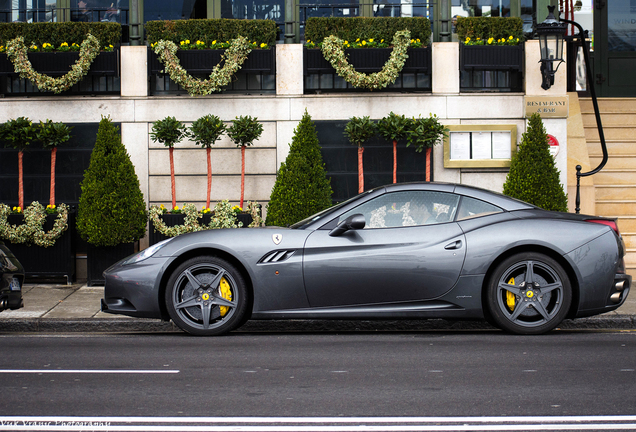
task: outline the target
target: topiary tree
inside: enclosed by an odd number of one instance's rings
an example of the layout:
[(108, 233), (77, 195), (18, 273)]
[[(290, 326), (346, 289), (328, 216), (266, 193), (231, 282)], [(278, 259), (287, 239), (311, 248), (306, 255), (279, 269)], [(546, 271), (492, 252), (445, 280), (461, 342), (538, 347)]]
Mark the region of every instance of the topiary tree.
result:
[(55, 208), (55, 174), (56, 160), (57, 146), (68, 141), (71, 137), (70, 132), (73, 128), (68, 126), (61, 122), (54, 123), (51, 119), (44, 122), (40, 122), (37, 131), (37, 137), (39, 141), (41, 141), (44, 147), (50, 147), (51, 151), (50, 184), (50, 200), (49, 204), (50, 208)]
[(266, 224), (273, 226), (288, 226), (331, 206), (331, 199), (332, 191), (329, 180), (326, 176), (320, 146), (315, 128), (310, 116), (306, 111), (295, 130), (288, 156), (279, 168), (268, 206)]
[(393, 145), (393, 183), (397, 183), (397, 144), (398, 140), (406, 138), (412, 122), (403, 115), (398, 115), (390, 111), (390, 114), (377, 122), (377, 132), (386, 139), (392, 141)]
[(431, 177), (431, 155), (432, 147), (437, 144), (442, 142), (443, 138), (447, 136), (448, 130), (445, 126), (440, 123), (436, 115), (431, 115), (426, 118), (419, 117), (412, 119), (412, 124), (407, 133), (408, 136), (407, 147), (414, 143), (417, 152), (422, 152), (425, 147), (426, 150), (426, 181), (430, 181)]
[(9, 120), (4, 124), (2, 133), (3, 139), (7, 141), (10, 146), (18, 150), (18, 200), (20, 209), (24, 211), (24, 197), (23, 174), (23, 159), (24, 151), (36, 138), (36, 128), (28, 118), (24, 117), (17, 117), (19, 118)]
[(145, 203), (133, 165), (121, 139), (119, 128), (115, 127), (109, 117), (103, 117), (100, 123), (95, 144), (88, 168), (81, 183), (81, 193), (77, 221), (77, 229), (83, 239), (95, 246), (114, 246), (124, 243), (132, 243), (144, 236), (148, 217)]
[(222, 135), (226, 130), (226, 126), (219, 117), (212, 115), (207, 115), (198, 119), (190, 126), (188, 135), (194, 140), (196, 144), (201, 146), (206, 149), (207, 157), (207, 193), (206, 208), (210, 208), (211, 178), (211, 158), (210, 160), (211, 147), (216, 141), (220, 139)]
[(174, 145), (187, 136), (187, 130), (185, 125), (174, 117), (167, 117), (158, 121), (153, 124), (152, 131), (150, 135), (153, 141), (162, 143), (169, 148), (169, 152), (171, 180), (172, 209), (176, 208), (176, 201), (174, 165), (174, 159), (173, 155), (174, 151)]
[(227, 130), (228, 135), (237, 146), (241, 148), (241, 156), (242, 160), (241, 167), (241, 183), (240, 202), (239, 206), (243, 209), (244, 195), (245, 158), (245, 148), (254, 144), (252, 143), (259, 138), (263, 131), (263, 126), (257, 120), (257, 118), (249, 116), (241, 116), (232, 121), (232, 125)]
[(376, 124), (367, 116), (362, 117), (352, 117), (345, 127), (344, 133), (352, 143), (358, 146), (358, 177), (359, 189), (358, 193), (364, 192), (363, 156), (364, 149), (362, 144), (375, 135), (376, 131)]
[(556, 167), (553, 157), (549, 154), (549, 145), (547, 135), (541, 119), (540, 115), (535, 113), (530, 117), (527, 130), (523, 135), (519, 150), (512, 158), (510, 170), (503, 188), (504, 194), (527, 202), (547, 210), (567, 212), (567, 196), (559, 179), (559, 171)]

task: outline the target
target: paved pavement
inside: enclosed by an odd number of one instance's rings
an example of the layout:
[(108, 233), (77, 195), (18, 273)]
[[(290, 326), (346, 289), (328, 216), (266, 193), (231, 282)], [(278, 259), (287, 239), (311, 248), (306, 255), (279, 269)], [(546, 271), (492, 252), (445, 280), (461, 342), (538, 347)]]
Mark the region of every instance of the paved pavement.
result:
[[(104, 313), (100, 309), (100, 300), (103, 296), (104, 287), (90, 287), (81, 282), (73, 285), (51, 284), (31, 284), (24, 284), (23, 291), (24, 307), (17, 310), (7, 310), (0, 312), (0, 333), (13, 332), (153, 332), (180, 331), (173, 323), (159, 320), (134, 318)], [(401, 330), (405, 331), (451, 329), (493, 329), (485, 322), (436, 320), (394, 321), (339, 321), (289, 320), (287, 321), (249, 321), (240, 331), (338, 331), (388, 331)], [(636, 294), (632, 294), (627, 300), (625, 304), (615, 311), (595, 317), (565, 321), (560, 328), (577, 329), (636, 329)]]

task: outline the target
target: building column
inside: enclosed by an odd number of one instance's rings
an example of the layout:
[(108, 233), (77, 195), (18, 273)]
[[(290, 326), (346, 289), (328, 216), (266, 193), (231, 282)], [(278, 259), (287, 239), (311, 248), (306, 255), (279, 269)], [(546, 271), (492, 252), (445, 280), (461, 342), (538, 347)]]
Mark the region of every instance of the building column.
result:
[(121, 55), (121, 97), (132, 96), (148, 96), (148, 77), (147, 54), (147, 47), (143, 45), (141, 46), (121, 46), (120, 57)]

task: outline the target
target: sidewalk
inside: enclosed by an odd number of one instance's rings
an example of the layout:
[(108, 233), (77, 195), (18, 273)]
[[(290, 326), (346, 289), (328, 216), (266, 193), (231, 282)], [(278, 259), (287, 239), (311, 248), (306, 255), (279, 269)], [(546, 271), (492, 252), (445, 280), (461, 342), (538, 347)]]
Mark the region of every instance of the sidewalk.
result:
[[(82, 283), (72, 285), (40, 284), (25, 284), (23, 288), (24, 307), (17, 310), (7, 310), (0, 312), (0, 333), (14, 332), (181, 332), (173, 323), (159, 320), (134, 318), (100, 312), (100, 301), (103, 296), (104, 287), (89, 287)], [(423, 320), (401, 321), (329, 321), (307, 320), (288, 320), (286, 321), (250, 321), (240, 330), (247, 331), (370, 331), (462, 329), (493, 329), (487, 323), (475, 321)], [(636, 294), (632, 294), (620, 308), (613, 312), (589, 318), (565, 321), (560, 327), (570, 329), (636, 329)]]

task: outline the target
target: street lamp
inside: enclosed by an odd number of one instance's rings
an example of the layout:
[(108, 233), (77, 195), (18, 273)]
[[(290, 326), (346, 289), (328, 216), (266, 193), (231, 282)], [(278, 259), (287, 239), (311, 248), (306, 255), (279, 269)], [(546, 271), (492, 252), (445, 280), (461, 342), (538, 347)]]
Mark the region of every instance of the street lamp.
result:
[[(535, 26), (535, 31), (539, 40), (541, 56), (541, 71), (543, 80), (541, 86), (544, 90), (548, 90), (554, 83), (554, 77), (558, 68), (563, 61), (563, 39), (567, 28), (566, 24), (561, 23), (555, 18), (554, 13), (555, 6), (548, 6), (549, 13), (545, 21)], [(555, 68), (554, 63), (557, 63)]]
[[(563, 40), (568, 24), (574, 25), (578, 30), (579, 42), (583, 49), (586, 72), (587, 85), (593, 104), (599, 136), (603, 154), (603, 159), (595, 169), (585, 173), (581, 173), (581, 165), (576, 166), (577, 185), (576, 192), (576, 213), (580, 213), (580, 177), (590, 176), (599, 172), (607, 164), (608, 156), (594, 84), (592, 80), (592, 72), (590, 67), (588, 47), (586, 43), (587, 33), (577, 22), (564, 19), (557, 21), (554, 15), (554, 6), (548, 6), (549, 14), (544, 22), (536, 25), (535, 30), (540, 40), (541, 56), (541, 70), (543, 78), (542, 88), (549, 89), (554, 82), (554, 75), (556, 71), (553, 67), (553, 62), (558, 61), (557, 68), (563, 60)], [(578, 46), (573, 47), (578, 50)]]

